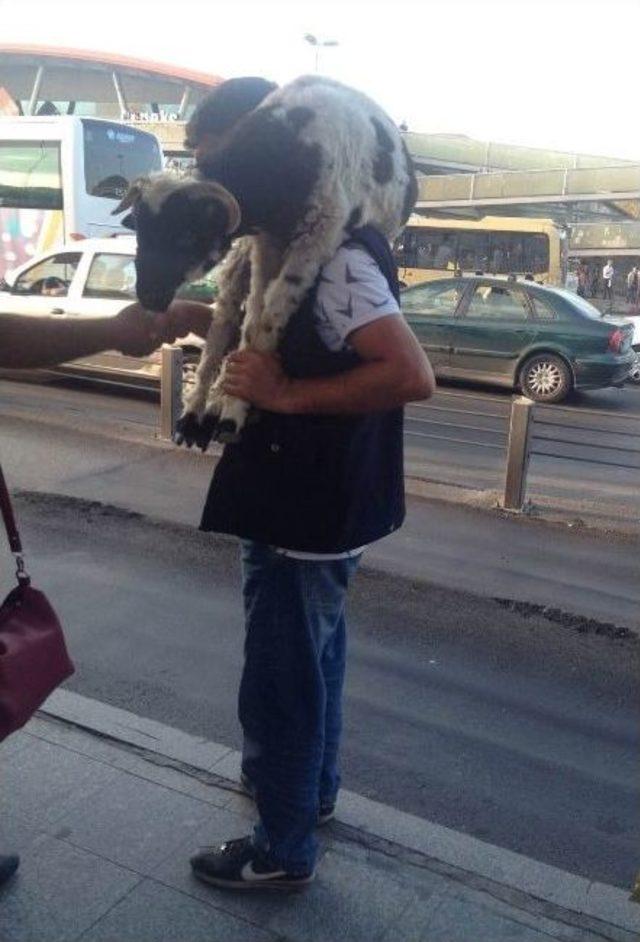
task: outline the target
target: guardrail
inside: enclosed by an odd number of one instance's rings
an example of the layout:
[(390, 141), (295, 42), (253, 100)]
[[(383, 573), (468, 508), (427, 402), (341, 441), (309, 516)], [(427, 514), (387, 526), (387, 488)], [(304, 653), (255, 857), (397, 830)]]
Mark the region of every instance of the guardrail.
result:
[[(546, 457), (640, 472), (640, 450), (638, 430), (615, 429), (592, 425), (587, 427), (563, 420), (561, 407), (557, 408), (536, 404), (524, 397), (517, 397), (512, 400), (508, 443), (503, 507), (507, 510), (521, 512), (525, 507), (527, 477), (531, 456)], [(624, 445), (572, 439), (566, 433), (575, 432), (584, 435), (585, 431), (630, 441)], [(564, 454), (556, 445), (574, 446), (587, 451), (588, 455)], [(580, 410), (580, 415), (595, 415), (601, 418), (607, 414), (600, 410)], [(616, 420), (637, 421), (637, 416), (627, 416), (615, 413)]]

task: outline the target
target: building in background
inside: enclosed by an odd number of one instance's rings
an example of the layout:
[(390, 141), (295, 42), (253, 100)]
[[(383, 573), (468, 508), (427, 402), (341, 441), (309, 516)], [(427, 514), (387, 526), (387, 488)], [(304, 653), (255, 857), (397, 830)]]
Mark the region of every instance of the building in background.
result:
[(224, 79), (218, 76), (183, 68), (106, 53), (81, 50), (0, 43), (0, 116), (39, 115), (71, 115), (104, 118), (142, 127), (156, 134), (169, 161), (180, 162), (185, 156), (183, 144), (184, 124), (201, 98)]

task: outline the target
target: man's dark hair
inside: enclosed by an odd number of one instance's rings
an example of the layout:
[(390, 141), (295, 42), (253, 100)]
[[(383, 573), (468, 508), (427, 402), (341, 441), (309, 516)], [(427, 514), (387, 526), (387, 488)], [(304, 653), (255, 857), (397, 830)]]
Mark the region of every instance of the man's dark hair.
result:
[(185, 147), (194, 149), (205, 134), (219, 134), (225, 131), (262, 102), (264, 98), (279, 86), (260, 77), (241, 77), (227, 80), (210, 92), (197, 106), (186, 127)]

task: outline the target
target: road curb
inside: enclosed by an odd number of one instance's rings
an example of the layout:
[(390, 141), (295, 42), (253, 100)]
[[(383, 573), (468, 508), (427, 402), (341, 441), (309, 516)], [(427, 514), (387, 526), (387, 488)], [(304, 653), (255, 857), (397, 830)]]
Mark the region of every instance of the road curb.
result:
[[(459, 870), (463, 870), (573, 913), (595, 919), (625, 932), (640, 933), (640, 906), (630, 900), (628, 891), (578, 876), (347, 791), (341, 791), (337, 817), (339, 822), (373, 837), (397, 844)], [(240, 754), (226, 746), (198, 737), (121, 709), (66, 690), (56, 690), (40, 710), (45, 715), (192, 767), (233, 782), (239, 782)]]

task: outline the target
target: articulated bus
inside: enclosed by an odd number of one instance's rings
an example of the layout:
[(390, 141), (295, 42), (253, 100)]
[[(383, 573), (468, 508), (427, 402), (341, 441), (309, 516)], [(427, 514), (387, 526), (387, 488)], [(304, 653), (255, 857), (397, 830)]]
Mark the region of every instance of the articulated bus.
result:
[(157, 138), (151, 133), (106, 120), (69, 116), (0, 118), (0, 276), (54, 245), (74, 238), (106, 236), (124, 231), (111, 213), (134, 178), (162, 169), (162, 154)]
[(484, 217), (480, 220), (429, 218), (413, 214), (395, 246), (395, 255), (401, 282), (407, 285), (451, 275), (455, 272), (531, 276), (538, 282), (561, 286), (565, 284), (567, 270), (566, 261), (566, 233), (551, 220), (532, 218)]

